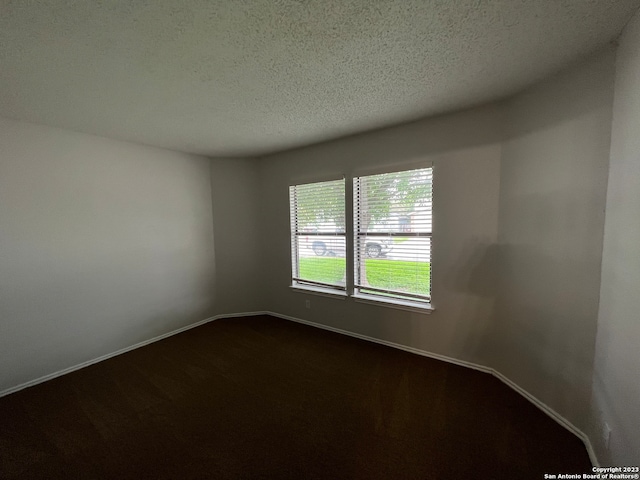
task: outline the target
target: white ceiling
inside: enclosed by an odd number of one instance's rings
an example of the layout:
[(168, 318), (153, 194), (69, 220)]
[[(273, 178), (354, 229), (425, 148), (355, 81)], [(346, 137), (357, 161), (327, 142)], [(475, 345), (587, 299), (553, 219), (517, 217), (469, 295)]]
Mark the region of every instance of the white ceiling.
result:
[(74, 1), (70, 0), (0, 0), (0, 116), (30, 121), (178, 150), (217, 156), (257, 155), (304, 145), (485, 102), (512, 94), (616, 37), (639, 4), (638, 0), (126, 0)]

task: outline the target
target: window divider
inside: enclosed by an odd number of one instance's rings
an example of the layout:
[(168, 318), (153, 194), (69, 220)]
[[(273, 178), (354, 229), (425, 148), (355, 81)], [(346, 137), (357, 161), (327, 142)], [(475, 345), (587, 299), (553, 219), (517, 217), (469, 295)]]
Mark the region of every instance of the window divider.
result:
[(354, 294), (354, 249), (353, 242), (355, 237), (354, 232), (353, 211), (354, 213), (353, 194), (353, 181), (352, 176), (348, 175), (345, 178), (345, 208), (346, 240), (346, 252), (345, 256), (346, 268), (346, 290), (348, 295), (351, 296)]

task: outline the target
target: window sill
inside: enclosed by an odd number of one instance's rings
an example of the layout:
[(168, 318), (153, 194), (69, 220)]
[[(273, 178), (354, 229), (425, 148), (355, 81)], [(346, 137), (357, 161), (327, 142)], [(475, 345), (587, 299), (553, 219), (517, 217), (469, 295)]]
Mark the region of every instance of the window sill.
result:
[(290, 287), (294, 292), (299, 293), (311, 294), (316, 295), (329, 297), (338, 299), (343, 300), (347, 297), (347, 293), (343, 291), (334, 290), (334, 289), (318, 287), (314, 286), (302, 285), (291, 285)]
[(353, 295), (354, 301), (392, 308), (400, 309), (423, 314), (431, 314), (434, 310), (431, 304), (428, 304), (399, 299), (383, 298), (376, 296), (359, 293)]
[[(352, 296), (356, 302), (367, 303), (379, 306), (404, 310), (416, 313), (427, 314), (433, 313), (434, 309), (431, 304), (427, 304), (405, 300), (388, 298), (382, 298), (377, 296), (364, 294), (353, 294)], [(343, 291), (338, 291), (333, 289), (307, 285), (291, 285), (290, 288), (297, 293), (309, 294), (328, 297), (336, 299), (343, 300), (347, 298), (348, 294)]]

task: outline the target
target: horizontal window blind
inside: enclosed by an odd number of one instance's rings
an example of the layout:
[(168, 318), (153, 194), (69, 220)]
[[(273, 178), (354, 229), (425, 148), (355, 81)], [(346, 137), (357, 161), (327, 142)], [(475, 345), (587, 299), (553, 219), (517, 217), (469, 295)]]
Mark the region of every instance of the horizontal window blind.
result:
[(414, 170), (359, 177), (354, 178), (354, 267), (355, 279), (354, 286), (356, 293), (401, 299), (429, 303), (431, 299), (431, 246), (432, 224), (432, 167)]
[(345, 261), (346, 245), (345, 220), (345, 180), (340, 180), (290, 186), (290, 195), (291, 246), (292, 260), (292, 285), (309, 285), (346, 291), (346, 265)]

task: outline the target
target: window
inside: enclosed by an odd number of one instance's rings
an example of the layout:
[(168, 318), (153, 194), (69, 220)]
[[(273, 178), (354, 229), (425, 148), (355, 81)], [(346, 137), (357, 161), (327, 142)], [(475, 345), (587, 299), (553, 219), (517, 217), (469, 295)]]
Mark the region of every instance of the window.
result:
[(354, 294), (387, 301), (400, 300), (429, 304), (431, 297), (432, 174), (432, 168), (358, 177), (354, 178)]
[(323, 288), (346, 292), (346, 263), (345, 259), (346, 247), (345, 220), (345, 180), (341, 180), (290, 186), (292, 277), (293, 286)]
[[(422, 312), (431, 308), (432, 173), (432, 167), (412, 170), (353, 178), (353, 198), (345, 199), (345, 179), (290, 186), (292, 286), (299, 289), (313, 290), (320, 294), (345, 296), (350, 293), (360, 301), (383, 303)], [(346, 234), (345, 209), (353, 207), (353, 234)]]

